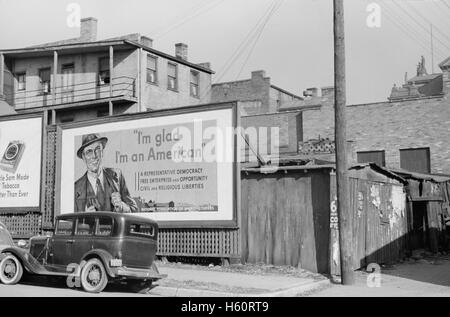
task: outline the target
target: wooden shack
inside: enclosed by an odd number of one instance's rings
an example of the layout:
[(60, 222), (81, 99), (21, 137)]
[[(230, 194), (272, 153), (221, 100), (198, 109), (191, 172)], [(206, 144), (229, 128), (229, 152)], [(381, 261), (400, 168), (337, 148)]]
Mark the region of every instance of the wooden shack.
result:
[[(241, 262), (257, 263), (259, 262), (277, 265), (290, 265), (321, 273), (339, 273), (338, 231), (337, 226), (335, 165), (280, 166), (276, 171), (267, 172), (264, 168), (243, 168), (241, 187)], [(365, 164), (353, 167), (349, 172), (350, 180), (350, 198), (354, 219), (354, 230), (355, 270), (372, 262), (382, 263), (399, 259), (405, 246), (406, 223), (404, 180), (399, 176), (373, 164)]]
[(409, 249), (425, 249), (433, 252), (437, 252), (447, 248), (448, 246), (445, 229), (445, 221), (449, 214), (449, 203), (450, 177), (443, 175), (435, 175), (411, 172), (400, 169), (392, 169), (390, 170), (408, 181), (407, 193), (409, 220), (408, 224), (409, 238)]

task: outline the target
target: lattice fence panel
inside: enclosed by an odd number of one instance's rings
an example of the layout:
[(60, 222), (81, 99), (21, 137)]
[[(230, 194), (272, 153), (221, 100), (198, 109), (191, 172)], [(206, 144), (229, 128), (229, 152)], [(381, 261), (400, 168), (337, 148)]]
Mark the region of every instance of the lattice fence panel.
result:
[(11, 234), (13, 238), (29, 238), (35, 235), (39, 234), (41, 225), (41, 213), (24, 213), (19, 214), (0, 214), (0, 221), (5, 224), (8, 230)]
[(45, 199), (44, 203), (43, 226), (45, 228), (53, 226), (54, 208), (55, 182), (56, 166), (56, 155), (57, 133), (55, 127), (51, 126), (52, 127), (48, 127), (47, 134), (47, 153), (45, 183)]
[(235, 257), (239, 256), (239, 247), (238, 230), (234, 229), (201, 229), (197, 228), (191, 229), (160, 229), (158, 240), (158, 255), (163, 256), (190, 256), (213, 257)]

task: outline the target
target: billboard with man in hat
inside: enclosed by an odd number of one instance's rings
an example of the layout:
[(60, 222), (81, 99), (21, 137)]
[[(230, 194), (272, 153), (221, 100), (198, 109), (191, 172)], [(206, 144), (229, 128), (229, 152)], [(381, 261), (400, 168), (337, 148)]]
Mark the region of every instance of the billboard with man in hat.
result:
[(137, 207), (136, 202), (131, 198), (123, 175), (120, 169), (114, 168), (107, 168), (102, 165), (104, 149), (108, 141), (107, 137), (102, 137), (98, 134), (93, 133), (82, 136), (82, 143), (77, 152), (77, 157), (85, 162), (86, 172), (75, 182), (74, 203), (74, 212), (87, 211), (112, 211), (124, 213), (137, 212)]

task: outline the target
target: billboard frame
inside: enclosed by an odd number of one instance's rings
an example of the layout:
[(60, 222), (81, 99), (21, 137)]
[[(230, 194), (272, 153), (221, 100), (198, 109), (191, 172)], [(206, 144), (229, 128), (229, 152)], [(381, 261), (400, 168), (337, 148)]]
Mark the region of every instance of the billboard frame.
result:
[(44, 136), (46, 135), (46, 126), (44, 121), (44, 117), (45, 117), (43, 112), (32, 112), (34, 113), (19, 114), (15, 114), (0, 116), (0, 122), (11, 121), (26, 119), (41, 118), (41, 156), (40, 158), (41, 162), (40, 166), (39, 197), (39, 202), (38, 206), (34, 206), (12, 207), (0, 207), (0, 214), (20, 214), (32, 212), (40, 212), (42, 215), (44, 212), (44, 204), (43, 200), (45, 196), (44, 190), (46, 181), (46, 164), (44, 164), (45, 158), (45, 154), (47, 150)]
[[(60, 215), (61, 199), (62, 155), (62, 135), (65, 130), (115, 122), (135, 120), (149, 118), (155, 118), (165, 116), (170, 116), (218, 110), (231, 109), (232, 113), (232, 128), (240, 127), (240, 119), (238, 109), (237, 102), (218, 103), (190, 106), (136, 113), (118, 115), (77, 122), (64, 123), (57, 126), (56, 163), (56, 168), (54, 204), (55, 208), (54, 216)], [(237, 229), (240, 216), (240, 164), (238, 160), (238, 152), (237, 147), (239, 143), (236, 133), (233, 133), (233, 143), (234, 143), (232, 168), (233, 174), (232, 181), (233, 185), (232, 220), (194, 220), (158, 221), (159, 228), (220, 228)]]

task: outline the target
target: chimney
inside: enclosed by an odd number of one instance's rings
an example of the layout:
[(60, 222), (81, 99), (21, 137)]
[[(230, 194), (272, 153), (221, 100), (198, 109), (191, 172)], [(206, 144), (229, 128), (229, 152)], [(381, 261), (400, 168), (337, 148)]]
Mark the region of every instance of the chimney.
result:
[(257, 70), (259, 71), (255, 71), (251, 72), (251, 78), (252, 80), (259, 79), (263, 79), (265, 76), (265, 71), (263, 70)]
[(211, 70), (211, 63), (209, 62), (205, 62), (203, 63), (202, 63), (197, 64), (201, 67)]
[(306, 97), (311, 97), (313, 98), (318, 97), (318, 88), (309, 88), (304, 91), (303, 90), (303, 95)]
[(152, 46), (153, 40), (150, 38), (145, 36), (141, 36), (140, 39), (140, 44), (141, 44), (147, 47), (152, 48)]
[(176, 44), (175, 45), (175, 56), (180, 59), (187, 61), (188, 57), (188, 47), (186, 44), (182, 43), (178, 43)]
[(447, 95), (450, 95), (450, 59), (447, 59), (447, 61), (445, 61), (439, 65), (443, 73), (443, 88), (442, 86), (443, 91), (442, 92)]
[(91, 42), (96, 41), (97, 37), (97, 24), (98, 20), (97, 19), (92, 17), (87, 17), (89, 18), (84, 18), (80, 20), (80, 40), (83, 42)]
[(321, 94), (323, 98), (332, 99), (334, 98), (334, 90), (335, 90), (334, 86), (325, 86), (327, 87), (322, 87), (321, 90), (322, 94)]

